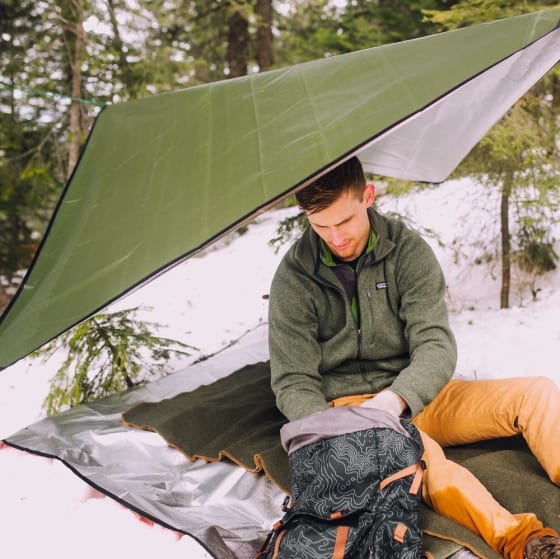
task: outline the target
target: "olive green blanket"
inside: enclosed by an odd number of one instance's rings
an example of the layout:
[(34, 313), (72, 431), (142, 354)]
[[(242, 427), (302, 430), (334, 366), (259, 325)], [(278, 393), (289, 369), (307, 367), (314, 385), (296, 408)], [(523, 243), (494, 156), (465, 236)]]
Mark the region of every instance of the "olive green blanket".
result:
[[(141, 403), (123, 413), (123, 423), (133, 427), (157, 432), (171, 445), (192, 459), (202, 458), (209, 461), (228, 459), (253, 472), (265, 472), (285, 493), (289, 492), (291, 486), (287, 455), (280, 444), (279, 430), (286, 420), (276, 408), (270, 385), (269, 363), (262, 362), (245, 367), (216, 382), (156, 403)], [(471, 470), (506, 508), (514, 513), (533, 512), (547, 525), (560, 530), (560, 490), (549, 481), (544, 472), (520, 438), (505, 439), (445, 449), (447, 456)], [(436, 559), (445, 559), (464, 546), (480, 557), (494, 559), (499, 557), (479, 537), (423, 506), (422, 513), (422, 525), (425, 535), (425, 549)]]

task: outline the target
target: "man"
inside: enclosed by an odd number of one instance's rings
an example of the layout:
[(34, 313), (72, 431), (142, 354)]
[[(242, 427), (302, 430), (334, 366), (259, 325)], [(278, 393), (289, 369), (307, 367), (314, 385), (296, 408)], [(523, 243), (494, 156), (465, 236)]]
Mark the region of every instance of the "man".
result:
[(470, 472), (445, 458), (442, 447), (521, 433), (555, 485), (560, 483), (560, 446), (553, 442), (560, 439), (560, 392), (553, 382), (545, 377), (481, 381), (451, 379), (456, 365), (456, 344), (448, 323), (444, 276), (432, 250), (423, 239), (400, 222), (381, 215), (372, 208), (375, 196), (374, 185), (367, 184), (360, 161), (353, 157), (296, 194), (297, 201), (306, 214), (310, 225), (283, 259), (272, 281), (269, 316), (272, 386), (279, 410), (291, 421), (336, 405), (359, 405), (382, 409), (396, 416), (409, 417), (420, 430), (425, 448), (424, 460), (427, 465), (422, 498), (431, 508), (476, 532), (495, 550), (507, 559), (560, 558), (560, 539), (554, 530), (544, 527), (533, 513), (514, 515), (501, 506)]

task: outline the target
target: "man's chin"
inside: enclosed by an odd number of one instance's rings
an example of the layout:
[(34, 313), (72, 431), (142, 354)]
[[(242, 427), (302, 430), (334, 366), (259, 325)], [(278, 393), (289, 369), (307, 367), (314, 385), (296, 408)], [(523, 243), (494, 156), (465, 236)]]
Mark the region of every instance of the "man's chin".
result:
[(351, 251), (352, 250), (346, 250), (338, 251), (331, 249), (331, 251), (338, 260), (345, 261), (350, 261), (354, 259), (353, 255)]

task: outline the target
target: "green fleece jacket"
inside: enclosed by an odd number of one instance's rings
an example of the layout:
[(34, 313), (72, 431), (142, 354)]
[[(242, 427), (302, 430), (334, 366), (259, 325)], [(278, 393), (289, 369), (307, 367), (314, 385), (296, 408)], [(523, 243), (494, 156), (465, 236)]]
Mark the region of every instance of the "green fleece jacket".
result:
[(285, 255), (276, 272), (271, 287), (269, 313), (269, 342), (272, 385), (278, 408), (290, 421), (327, 408), (329, 400), (349, 394), (374, 393), (389, 387), (405, 400), (413, 418), (433, 399), (452, 376), (456, 363), (456, 344), (448, 323), (448, 313), (445, 301), (445, 280), (434, 253), (425, 241), (401, 222), (382, 215), (370, 208), (369, 218), (377, 239), (373, 249), (361, 257), (356, 268), (359, 325), (354, 317), (348, 297), (332, 266), (327, 266), (321, 259), (319, 238), (310, 226)]

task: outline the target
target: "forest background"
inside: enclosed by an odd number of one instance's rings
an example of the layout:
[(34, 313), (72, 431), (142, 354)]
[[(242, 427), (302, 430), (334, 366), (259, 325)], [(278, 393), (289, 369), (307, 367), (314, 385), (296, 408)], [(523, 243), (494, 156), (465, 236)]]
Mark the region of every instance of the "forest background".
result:
[[(0, 314), (7, 306), (35, 254), (55, 206), (77, 162), (94, 119), (106, 105), (362, 49), (405, 40), (488, 21), (559, 6), (558, 2), (543, 0), (219, 0), (211, 2), (199, 0), (0, 0)], [(500, 192), (500, 239), (487, 239), (480, 230), (478, 259), (498, 261), (501, 278), (500, 307), (508, 308), (512, 265), (535, 277), (557, 267), (553, 226), (560, 220), (560, 70), (557, 65), (502, 118), (474, 149), (454, 173), (454, 177), (469, 176)], [(427, 186), (383, 178), (386, 191), (394, 193)]]

